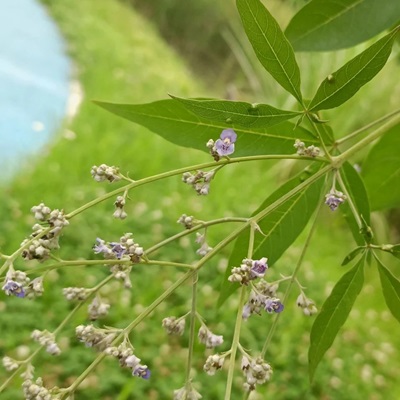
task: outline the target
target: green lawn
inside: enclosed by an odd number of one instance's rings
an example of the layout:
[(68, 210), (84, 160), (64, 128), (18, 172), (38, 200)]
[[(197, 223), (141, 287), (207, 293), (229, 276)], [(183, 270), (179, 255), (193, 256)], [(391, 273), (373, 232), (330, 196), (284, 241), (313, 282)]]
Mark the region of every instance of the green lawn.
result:
[[(46, 4), (66, 38), (76, 74), (84, 90), (84, 100), (74, 121), (62, 127), (51, 144), (20, 173), (11, 184), (3, 188), (3, 200), (0, 205), (0, 251), (6, 254), (12, 253), (29, 233), (33, 220), (28, 210), (42, 201), (53, 208), (64, 208), (67, 213), (118, 185), (98, 184), (91, 179), (90, 166), (104, 163), (118, 166), (134, 180), (171, 169), (211, 160), (207, 154), (174, 146), (144, 129), (109, 114), (92, 103), (93, 99), (125, 103), (143, 103), (167, 97), (167, 93), (185, 96), (221, 95), (208, 88), (185, 67), (185, 63), (157, 34), (155, 28), (127, 6), (115, 0), (46, 0)], [(307, 370), (307, 345), (312, 319), (304, 317), (294, 304), (298, 293), (293, 293), (280, 322), (268, 358), (275, 371), (271, 383), (260, 389), (260, 393), (279, 399), (396, 399), (400, 397), (397, 376), (400, 369), (399, 347), (400, 327), (387, 316), (383, 299), (375, 287), (378, 277), (374, 268), (368, 268), (367, 283), (357, 302), (357, 306), (317, 373), (315, 382), (309, 390)], [(290, 162), (279, 163), (261, 162), (226, 168), (218, 174), (208, 197), (199, 197), (177, 177), (133, 190), (127, 207), (128, 217), (125, 221), (113, 220), (113, 199), (101, 204), (73, 219), (61, 240), (60, 256), (65, 259), (93, 258), (92, 246), (97, 236), (109, 241), (116, 240), (125, 232), (133, 232), (135, 239), (146, 248), (179, 231), (176, 221), (183, 212), (205, 220), (225, 216), (248, 216), (294, 168)], [(161, 319), (169, 315), (188, 312), (190, 289), (187, 285), (179, 290), (133, 333), (132, 340), (138, 354), (152, 369), (152, 378), (148, 381), (134, 379), (113, 360), (106, 360), (85, 382), (76, 399), (168, 399), (173, 390), (183, 386), (187, 335), (178, 341), (167, 338), (161, 327)], [(49, 274), (43, 298), (30, 302), (14, 298), (1, 299), (0, 351), (18, 358), (31, 344), (29, 336), (33, 329), (54, 329), (72, 307), (61, 297), (61, 287), (93, 285), (106, 274), (103, 266), (60, 270)], [(328, 291), (346, 269), (339, 267), (341, 260), (354, 247), (340, 215), (324, 210), (301, 276), (302, 283), (308, 287), (308, 293), (320, 306)], [(122, 290), (115, 281), (103, 291), (112, 303), (110, 315), (99, 324), (123, 327), (180, 275), (167, 268), (153, 267), (134, 271), (132, 275), (133, 291)], [(59, 358), (41, 354), (35, 364), (37, 376), (43, 376), (47, 386), (68, 386), (95, 357), (94, 351), (77, 342), (73, 334), (75, 325), (88, 322), (84, 311), (61, 334), (60, 341), (63, 352)], [(199, 301), (210, 324), (228, 340), (232, 334), (235, 311), (231, 301), (219, 312), (218, 323), (213, 321), (220, 282), (229, 253), (227, 249), (215, 262), (209, 263), (201, 274)], [(201, 371), (205, 358), (202, 347), (195, 345), (195, 381), (199, 383), (203, 399), (222, 399), (226, 370), (210, 378)], [(256, 351), (260, 349), (272, 320), (265, 316), (248, 321), (244, 328), (244, 345)], [(171, 246), (159, 253), (160, 259), (181, 262), (196, 260), (194, 238)], [(271, 279), (279, 279), (280, 273), (288, 274), (293, 270), (306, 235), (302, 235), (270, 271)], [(231, 226), (210, 230), (209, 241), (212, 246), (231, 230)], [(17, 379), (10, 389), (1, 394), (3, 400), (22, 398)], [(235, 399), (240, 397), (241, 381), (235, 382)], [(26, 268), (20, 259), (15, 268)], [(2, 382), (7, 376), (1, 371)]]

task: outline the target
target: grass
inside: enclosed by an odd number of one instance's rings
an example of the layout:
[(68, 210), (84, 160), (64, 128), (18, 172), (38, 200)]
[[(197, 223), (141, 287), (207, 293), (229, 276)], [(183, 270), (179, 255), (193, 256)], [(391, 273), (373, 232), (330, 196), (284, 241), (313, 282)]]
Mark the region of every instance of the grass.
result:
[[(135, 179), (174, 168), (210, 160), (205, 153), (178, 148), (144, 129), (107, 113), (93, 104), (92, 99), (120, 102), (143, 103), (166, 97), (168, 92), (183, 96), (210, 95), (210, 91), (185, 66), (185, 62), (159, 38), (155, 28), (126, 5), (113, 0), (94, 1), (90, 0), (47, 0), (46, 3), (68, 42), (68, 50), (75, 64), (77, 77), (82, 85), (85, 97), (78, 114), (69, 126), (63, 126), (51, 145), (38, 158), (30, 160), (28, 169), (21, 171), (12, 184), (3, 189), (3, 201), (0, 207), (0, 248), (3, 253), (10, 254), (30, 231), (33, 220), (29, 213), (30, 207), (43, 201), (53, 208), (63, 208), (68, 212), (112, 188), (95, 182), (90, 177), (90, 166), (103, 163), (117, 165)], [(374, 268), (368, 268), (367, 283), (352, 315), (318, 371), (315, 382), (310, 388), (308, 383), (306, 352), (312, 319), (304, 318), (294, 305), (297, 294), (293, 293), (279, 326), (268, 358), (275, 370), (272, 382), (259, 390), (262, 396), (267, 395), (279, 399), (383, 399), (399, 398), (400, 394), (396, 381), (399, 368), (398, 346), (399, 326), (387, 316), (383, 300), (375, 284), (378, 278)], [(66, 259), (93, 258), (91, 247), (97, 236), (114, 241), (125, 232), (132, 231), (135, 237), (145, 248), (180, 230), (175, 221), (183, 212), (204, 219), (235, 215), (247, 216), (279, 183), (276, 173), (287, 176), (292, 164), (264, 162), (226, 168), (218, 176), (207, 198), (198, 197), (176, 177), (130, 193), (131, 200), (127, 206), (128, 218), (123, 221), (112, 220), (112, 200), (99, 205), (73, 220), (63, 236), (60, 256)], [(179, 290), (133, 333), (132, 340), (139, 357), (151, 366), (154, 375), (150, 381), (134, 380), (112, 360), (106, 360), (85, 382), (77, 397), (81, 399), (170, 399), (172, 390), (183, 386), (187, 337), (177, 340), (167, 338), (160, 327), (161, 319), (173, 313), (186, 313), (189, 303), (190, 289), (188, 285)], [(33, 302), (22, 302), (14, 297), (0, 303), (3, 312), (0, 321), (2, 351), (18, 358), (30, 345), (29, 334), (34, 329), (54, 329), (71, 307), (61, 296), (61, 287), (92, 285), (105, 275), (103, 267), (90, 269), (73, 268), (51, 273), (46, 283), (45, 296)], [(302, 272), (302, 281), (308, 288), (308, 294), (320, 305), (343, 271), (338, 264), (353, 246), (339, 216), (325, 210)], [(171, 271), (156, 267), (152, 269), (133, 271), (133, 291), (121, 290), (116, 281), (101, 293), (112, 302), (111, 314), (99, 324), (125, 326), (176, 277)], [(64, 352), (59, 358), (41, 355), (35, 364), (37, 375), (43, 375), (47, 385), (67, 386), (96, 356), (74, 339), (74, 326), (87, 322), (84, 310), (61, 334), (60, 342)], [(225, 251), (218, 260), (208, 265), (200, 277), (201, 286), (199, 300), (212, 327), (227, 339), (231, 338), (234, 315), (234, 301), (228, 302), (220, 314), (218, 323), (213, 324), (219, 284), (229, 252)], [(199, 383), (204, 399), (222, 399), (226, 370), (213, 377), (206, 376), (201, 371), (205, 356), (200, 346), (195, 347), (195, 381)], [(261, 348), (271, 319), (249, 319), (244, 328), (244, 346), (256, 350)], [(196, 258), (194, 239), (170, 247), (159, 254), (160, 259), (190, 262)], [(303, 234), (271, 270), (271, 279), (279, 278), (279, 273), (291, 273), (305, 238)], [(210, 244), (216, 243), (232, 227), (210, 230)], [(21, 397), (18, 379), (14, 386), (1, 396), (6, 400)], [(235, 399), (240, 397), (240, 382), (235, 382)], [(65, 133), (66, 129), (75, 133), (73, 141)], [(26, 268), (21, 260), (15, 268)]]

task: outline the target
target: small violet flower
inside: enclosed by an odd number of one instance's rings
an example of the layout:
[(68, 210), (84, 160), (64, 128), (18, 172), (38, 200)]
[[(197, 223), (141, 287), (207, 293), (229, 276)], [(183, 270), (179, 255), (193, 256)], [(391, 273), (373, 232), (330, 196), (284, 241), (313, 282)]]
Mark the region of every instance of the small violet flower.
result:
[(118, 259), (121, 259), (122, 257), (126, 252), (126, 247), (122, 246), (119, 242), (111, 242), (110, 244), (112, 252), (115, 254)]
[(140, 377), (144, 379), (149, 379), (151, 374), (150, 369), (145, 365), (139, 365), (133, 370), (132, 375), (135, 376)]
[(107, 254), (110, 250), (109, 249), (106, 245), (106, 242), (100, 238), (96, 238), (96, 243), (98, 243), (93, 246), (93, 250), (95, 254), (103, 253)]
[(341, 204), (346, 200), (346, 196), (341, 192), (334, 189), (333, 189), (324, 197), (326, 197), (325, 204), (327, 204), (331, 210), (331, 211), (335, 211), (339, 206)]
[(284, 306), (279, 299), (275, 298), (270, 298), (272, 299), (267, 299), (265, 303), (265, 310), (269, 313), (274, 313), (272, 312), (278, 313), (282, 312), (284, 308)]
[(268, 268), (267, 262), (268, 258), (264, 257), (259, 260), (254, 260), (252, 264), (252, 266), (250, 270), (250, 277), (251, 279), (262, 278), (265, 274)]
[(234, 143), (236, 142), (237, 136), (233, 129), (226, 129), (222, 131), (222, 132), (219, 139), (215, 142), (215, 147), (217, 152), (219, 156), (225, 156), (229, 155), (233, 153), (235, 149), (235, 147)]
[(25, 292), (21, 284), (15, 281), (11, 280), (7, 280), (5, 284), (3, 285), (2, 290), (4, 290), (7, 295), (14, 295), (21, 298), (25, 297)]

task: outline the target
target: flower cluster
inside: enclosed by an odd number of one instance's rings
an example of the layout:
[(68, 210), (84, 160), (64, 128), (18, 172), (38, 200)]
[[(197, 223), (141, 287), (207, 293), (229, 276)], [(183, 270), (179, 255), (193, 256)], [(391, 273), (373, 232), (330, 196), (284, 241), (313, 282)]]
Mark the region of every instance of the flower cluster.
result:
[(35, 382), (30, 379), (25, 380), (22, 385), (24, 395), (26, 400), (56, 400), (62, 398), (52, 393), (52, 390), (49, 390), (43, 386), (43, 382), (42, 378), (38, 378)]
[(103, 302), (99, 296), (96, 296), (88, 306), (88, 309), (89, 319), (93, 321), (103, 317), (107, 315), (110, 307), (110, 304)]
[(247, 391), (251, 391), (255, 390), (257, 384), (262, 384), (270, 380), (273, 371), (270, 365), (263, 360), (263, 359), (259, 357), (254, 359), (243, 356), (241, 364), (241, 368), (245, 377), (246, 381), (244, 387)]
[(235, 143), (237, 139), (237, 135), (233, 129), (226, 129), (221, 132), (220, 137), (215, 143), (211, 138), (207, 143), (207, 147), (209, 148), (211, 154), (215, 161), (219, 161), (220, 157), (225, 156), (232, 154), (235, 150)]
[(317, 306), (316, 308), (314, 301), (306, 297), (304, 293), (302, 292), (301, 292), (296, 301), (298, 307), (302, 309), (304, 314), (308, 316), (312, 316), (318, 312)]
[(303, 142), (298, 139), (296, 139), (294, 146), (297, 150), (297, 154), (301, 156), (316, 157), (320, 155), (320, 149), (317, 147), (312, 145), (307, 147), (306, 147), (304, 142)]
[(199, 342), (206, 345), (207, 348), (214, 348), (217, 346), (221, 345), (223, 342), (223, 336), (213, 334), (210, 330), (203, 325), (202, 325), (199, 330), (198, 334)]
[(13, 295), (17, 297), (25, 297), (26, 293), (26, 288), (30, 280), (23, 271), (16, 271), (12, 268), (10, 268), (7, 273), (5, 278), (5, 282), (3, 286), (2, 285), (2, 290), (8, 295)]
[(196, 221), (193, 216), (187, 216), (186, 214), (182, 214), (178, 220), (176, 222), (182, 225), (187, 229), (190, 229), (194, 227), (196, 223)]
[(94, 347), (99, 350), (102, 351), (109, 347), (116, 336), (117, 330), (107, 328), (103, 329), (97, 328), (91, 324), (86, 326), (82, 325), (77, 326), (75, 330), (78, 340), (84, 343), (88, 347)]
[(43, 285), (43, 277), (38, 277), (29, 282), (29, 283), (26, 289), (25, 290), (25, 297), (30, 298), (38, 297), (42, 296), (44, 290)]
[(91, 169), (91, 174), (94, 180), (98, 182), (109, 181), (110, 183), (118, 181), (122, 178), (119, 172), (119, 168), (118, 168), (114, 166), (109, 166), (105, 164), (101, 164), (100, 166), (93, 166)]
[(197, 193), (199, 195), (208, 195), (210, 188), (210, 183), (214, 176), (215, 172), (216, 171), (212, 170), (207, 172), (202, 171), (198, 171), (194, 174), (187, 172), (183, 173), (182, 177), (182, 181), (187, 184), (193, 187), (193, 188)]
[(93, 248), (94, 252), (98, 254), (102, 253), (105, 259), (116, 259), (120, 260), (124, 258), (132, 261), (133, 262), (139, 262), (141, 257), (144, 253), (143, 248), (137, 243), (135, 243), (132, 233), (126, 233), (121, 237), (119, 242), (106, 242), (98, 237), (96, 240), (97, 244)]
[(132, 233), (127, 233), (121, 237), (119, 242), (106, 242), (99, 238), (96, 239), (96, 243), (93, 248), (94, 252), (98, 254), (102, 253), (105, 259), (109, 259), (125, 261), (129, 261), (129, 263), (118, 263), (118, 262), (110, 267), (110, 271), (114, 275), (116, 279), (120, 279), (124, 281), (124, 285), (127, 289), (132, 287), (129, 275), (132, 267), (131, 263), (138, 263), (145, 252), (142, 247), (133, 240)]
[(242, 315), (243, 319), (247, 320), (252, 314), (256, 314), (260, 315), (263, 310), (269, 313), (279, 313), (283, 311), (284, 307), (279, 298), (276, 298), (277, 285), (272, 285), (268, 284), (265, 280), (261, 279), (254, 287), (251, 291), (247, 303), (244, 305)]
[(34, 213), (34, 218), (39, 221), (45, 222), (49, 217), (52, 210), (43, 203), (41, 203), (37, 206), (33, 206), (31, 209), (31, 212)]
[(58, 355), (62, 352), (61, 351), (56, 342), (54, 334), (51, 333), (46, 330), (41, 331), (39, 330), (34, 330), (31, 335), (31, 338), (42, 346), (46, 347), (46, 350), (49, 354), (54, 355)]
[(346, 200), (346, 196), (341, 192), (335, 189), (331, 189), (329, 193), (325, 195), (326, 201), (325, 199), (325, 204), (327, 204), (332, 211), (335, 211), (339, 206), (341, 204)]
[(198, 231), (196, 234), (196, 243), (200, 244), (200, 248), (196, 251), (197, 254), (203, 257), (209, 252), (212, 250), (212, 246), (211, 248), (206, 241), (206, 237), (205, 234), (200, 234)]
[(113, 346), (111, 347), (107, 347), (104, 351), (104, 353), (110, 356), (114, 357), (118, 359), (121, 366), (122, 367), (130, 368), (132, 371), (132, 375), (145, 379), (149, 379), (151, 374), (149, 368), (145, 365), (140, 364), (141, 359), (140, 359), (133, 354), (134, 350), (130, 344), (124, 341), (117, 347)]
[(127, 217), (127, 213), (125, 212), (124, 207), (126, 203), (126, 200), (124, 196), (117, 196), (117, 198), (115, 202), (114, 201), (115, 210), (113, 214), (114, 218), (120, 219), (122, 220), (126, 218)]
[(209, 376), (215, 375), (216, 371), (222, 368), (225, 358), (225, 357), (218, 354), (213, 354), (215, 355), (210, 355), (207, 359), (203, 367), (203, 369)]
[(8, 371), (12, 371), (18, 368), (19, 367), (19, 363), (15, 360), (10, 357), (6, 356), (4, 357), (3, 357), (2, 361), (4, 368)]
[(31, 210), (34, 214), (36, 219), (41, 222), (46, 222), (48, 226), (37, 224), (32, 226), (33, 233), (31, 234), (29, 239), (25, 239), (21, 244), (21, 247), (25, 247), (22, 253), (22, 257), (27, 260), (36, 259), (42, 261), (48, 258), (51, 250), (59, 248), (59, 237), (63, 228), (69, 224), (63, 210), (56, 209), (51, 211), (50, 208), (41, 203), (39, 205), (31, 208)]
[(36, 278), (31, 281), (27, 276), (25, 272), (17, 270), (16, 272), (11, 266), (8, 271), (5, 278), (5, 282), (2, 288), (7, 295), (13, 295), (19, 297), (23, 297), (32, 298), (41, 296), (43, 293), (43, 278), (41, 277)]
[(259, 260), (243, 259), (240, 267), (233, 267), (231, 271), (231, 275), (227, 279), (231, 282), (238, 282), (242, 285), (248, 285), (250, 281), (258, 278), (262, 278), (265, 274), (268, 268), (268, 259), (264, 257)]
[(163, 328), (164, 328), (168, 335), (175, 335), (182, 336), (184, 332), (185, 326), (185, 320), (183, 317), (179, 318), (174, 317), (176, 316), (170, 316), (172, 317), (167, 317), (163, 319), (162, 324)]
[(71, 301), (75, 300), (82, 301), (86, 299), (90, 294), (91, 293), (91, 289), (84, 288), (80, 287), (66, 287), (68, 288), (63, 288), (63, 294), (68, 301)]

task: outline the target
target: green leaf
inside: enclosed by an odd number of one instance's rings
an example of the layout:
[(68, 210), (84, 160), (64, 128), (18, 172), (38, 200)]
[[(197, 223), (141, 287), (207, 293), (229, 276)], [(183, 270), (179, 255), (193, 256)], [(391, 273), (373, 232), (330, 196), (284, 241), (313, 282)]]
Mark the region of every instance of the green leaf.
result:
[[(365, 222), (369, 227), (370, 223), (370, 209), (368, 196), (362, 179), (358, 172), (347, 162), (343, 164), (341, 171), (342, 171), (341, 176), (348, 192), (358, 212), (358, 214), (364, 218)], [(365, 244), (365, 238), (353, 214), (348, 201), (346, 201), (339, 207), (343, 213), (351, 231), (356, 242), (359, 246)]]
[(259, 60), (264, 67), (280, 85), (290, 93), (302, 104), (302, 97), (300, 89), (300, 72), (297, 64), (292, 46), (283, 33), (277, 22), (263, 5), (260, 0), (237, 0), (237, 7), (247, 36)]
[[(169, 99), (146, 104), (119, 104), (100, 102), (96, 101), (95, 103), (107, 110), (119, 116), (144, 126), (169, 141), (178, 145), (208, 152), (206, 144), (209, 139), (217, 139), (223, 129), (230, 128), (227, 124), (212, 121), (196, 116), (176, 100)], [(318, 140), (304, 128), (297, 127), (291, 122), (286, 121), (272, 127), (266, 128), (234, 128), (238, 135), (234, 157), (267, 154), (291, 154), (295, 152), (293, 145), (296, 138), (318, 146)]]
[[(321, 190), (324, 179), (320, 178), (304, 190), (295, 195), (278, 207), (269, 213), (266, 217), (259, 221), (258, 225), (263, 233), (256, 232), (255, 235), (253, 259), (259, 259), (263, 257), (268, 257), (268, 265), (271, 266), (279, 259), (284, 252), (294, 241), (303, 230), (311, 217), (321, 199)], [(247, 230), (240, 235), (237, 239), (230, 257), (220, 292), (220, 296), (218, 302), (218, 306), (222, 305), (227, 298), (239, 287), (228, 281), (232, 266), (240, 266), (242, 259), (246, 258), (250, 232)], [(273, 203), (312, 175), (311, 170), (306, 170), (290, 180), (269, 196), (253, 214), (253, 216)]]
[(309, 369), (310, 381), (312, 381), (317, 367), (326, 352), (331, 346), (340, 329), (345, 322), (357, 297), (361, 290), (364, 282), (364, 256), (352, 269), (342, 276), (323, 305), (320, 312), (317, 316), (312, 327), (310, 337), (309, 360)]
[(346, 265), (354, 259), (358, 255), (364, 250), (365, 250), (365, 247), (359, 246), (350, 252), (343, 260), (341, 265), (344, 266)]
[(388, 131), (371, 149), (362, 166), (362, 173), (367, 191), (369, 195), (372, 210), (379, 210), (400, 206), (400, 158), (399, 154), (400, 144), (400, 125), (397, 125)]
[(400, 282), (387, 268), (377, 257), (378, 269), (380, 277), (381, 284), (385, 301), (390, 311), (395, 318), (400, 322)]
[(201, 118), (229, 125), (233, 128), (241, 127), (266, 128), (292, 118), (301, 114), (300, 112), (281, 110), (265, 104), (252, 104), (244, 102), (239, 102), (219, 100), (211, 100), (186, 99), (170, 96), (175, 100), (179, 101), (190, 111)]
[(335, 108), (339, 106), (355, 95), (357, 91), (374, 77), (384, 66), (391, 52), (397, 29), (378, 41), (361, 53), (355, 57), (338, 70), (330, 75), (322, 82), (317, 91), (309, 106), (310, 111)]
[(312, 0), (305, 5), (292, 19), (284, 32), (296, 51), (330, 51), (350, 47), (367, 40), (397, 23), (400, 19), (400, 2), (391, 0)]

